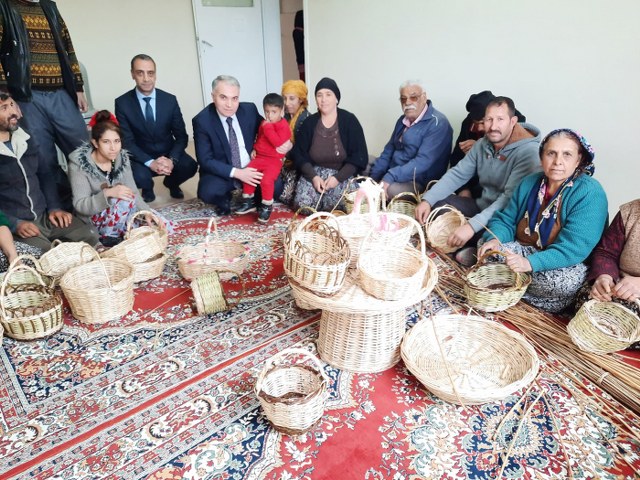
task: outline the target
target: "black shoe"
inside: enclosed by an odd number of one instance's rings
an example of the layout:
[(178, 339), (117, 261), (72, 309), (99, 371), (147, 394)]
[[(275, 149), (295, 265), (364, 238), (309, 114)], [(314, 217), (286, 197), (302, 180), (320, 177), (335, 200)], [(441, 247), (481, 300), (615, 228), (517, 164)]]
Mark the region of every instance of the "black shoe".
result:
[(272, 205), (266, 205), (262, 204), (260, 210), (258, 214), (258, 221), (261, 223), (268, 223), (269, 220), (272, 212)]
[(218, 205), (215, 207), (215, 211), (218, 216), (227, 216), (231, 214), (231, 209), (228, 203), (227, 203), (223, 205)]
[(105, 236), (100, 238), (100, 243), (105, 247), (110, 248), (115, 246), (122, 242), (124, 239), (123, 237)]
[(177, 199), (184, 199), (184, 194), (180, 187), (173, 187), (175, 188), (170, 188), (169, 191), (171, 197)]
[(154, 190), (142, 190), (142, 197), (145, 202), (148, 203), (155, 201), (156, 197), (153, 191)]
[(241, 215), (256, 211), (256, 207), (253, 198), (243, 198), (241, 203), (236, 208), (234, 213)]

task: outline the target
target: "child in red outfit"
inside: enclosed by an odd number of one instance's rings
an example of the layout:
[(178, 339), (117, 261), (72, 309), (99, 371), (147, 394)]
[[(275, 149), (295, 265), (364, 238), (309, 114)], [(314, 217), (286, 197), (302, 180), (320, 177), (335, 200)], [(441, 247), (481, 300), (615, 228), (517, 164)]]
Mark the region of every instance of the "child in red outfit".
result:
[[(262, 197), (262, 203), (259, 210), (258, 221), (265, 223), (269, 220), (272, 209), (275, 181), (279, 177), (284, 155), (277, 153), (276, 148), (290, 140), (291, 134), (289, 124), (284, 118), (284, 99), (276, 93), (269, 93), (264, 97), (263, 106), (266, 120), (260, 125), (256, 141), (254, 145), (255, 156), (246, 167), (252, 167), (264, 174), (260, 182)], [(256, 186), (243, 183), (243, 202), (236, 211), (237, 214), (244, 214), (256, 210), (253, 199)]]

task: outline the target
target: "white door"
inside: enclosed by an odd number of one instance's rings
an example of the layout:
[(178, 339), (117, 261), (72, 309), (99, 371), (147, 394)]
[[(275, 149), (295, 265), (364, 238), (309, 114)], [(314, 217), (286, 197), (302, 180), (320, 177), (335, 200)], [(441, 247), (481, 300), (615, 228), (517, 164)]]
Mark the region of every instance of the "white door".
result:
[(253, 101), (262, 112), (262, 99), (269, 92), (280, 92), (282, 81), (282, 67), (279, 0), (253, 0), (253, 7), (228, 7), (204, 6), (205, 0), (193, 0), (193, 5), (203, 90), (204, 105), (211, 103), (211, 81), (220, 74), (231, 75), (237, 78), (241, 85), (241, 101)]

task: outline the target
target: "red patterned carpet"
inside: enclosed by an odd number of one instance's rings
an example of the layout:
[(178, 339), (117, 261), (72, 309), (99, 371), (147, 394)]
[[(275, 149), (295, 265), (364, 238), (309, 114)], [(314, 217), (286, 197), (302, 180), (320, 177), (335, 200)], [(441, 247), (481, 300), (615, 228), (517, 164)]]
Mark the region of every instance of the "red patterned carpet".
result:
[[(525, 395), (526, 401), (515, 410), (531, 407), (531, 414), (521, 423), (519, 415), (507, 414), (524, 393), (520, 391), (503, 401), (465, 409), (444, 402), (429, 394), (401, 364), (378, 374), (352, 374), (325, 365), (325, 372), (331, 380), (327, 408), (319, 424), (304, 436), (292, 437), (275, 432), (264, 419), (252, 387), (264, 361), (280, 350), (295, 344), (312, 347), (318, 332), (318, 313), (297, 309), (282, 271), (281, 237), (292, 213), (278, 207), (268, 227), (254, 223), (250, 216), (220, 219), (220, 236), (249, 243), (252, 248), (244, 301), (233, 312), (197, 317), (188, 283), (181, 279), (174, 261), (169, 261), (161, 278), (138, 285), (134, 310), (123, 319), (98, 326), (81, 325), (66, 312), (64, 330), (43, 341), (20, 342), (5, 338), (0, 353), (0, 478), (71, 479), (376, 479), (459, 478), (494, 479), (504, 464), (503, 478), (631, 479), (640, 468), (639, 426), (632, 426), (635, 437), (594, 410), (587, 412), (564, 387), (565, 379), (544, 375), (538, 383), (547, 393), (549, 402), (535, 402), (535, 389)], [(181, 244), (201, 241), (211, 210), (194, 201), (166, 208), (163, 213), (179, 224), (168, 248), (173, 255)], [(442, 300), (432, 298), (433, 312), (444, 308)], [(411, 308), (406, 316), (409, 325), (416, 321), (417, 313)], [(633, 423), (633, 418), (620, 407), (620, 413)]]

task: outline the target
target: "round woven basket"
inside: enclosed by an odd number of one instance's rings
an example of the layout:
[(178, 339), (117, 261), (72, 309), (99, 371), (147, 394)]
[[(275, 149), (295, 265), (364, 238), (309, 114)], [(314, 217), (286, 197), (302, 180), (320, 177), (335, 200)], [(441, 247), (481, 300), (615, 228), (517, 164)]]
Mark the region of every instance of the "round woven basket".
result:
[[(8, 271), (3, 280), (0, 290), (0, 322), (7, 336), (19, 340), (33, 340), (48, 336), (60, 330), (63, 326), (62, 301), (59, 295), (46, 286), (39, 273), (34, 269), (25, 265), (16, 265)], [(10, 277), (22, 271), (28, 271), (39, 283), (9, 286)]]
[(381, 246), (375, 242), (375, 234), (370, 233), (363, 243), (358, 261), (358, 268), (361, 287), (369, 294), (383, 300), (399, 300), (406, 296), (412, 295), (421, 290), (429, 263), (428, 263), (425, 250), (425, 239), (420, 226), (415, 220), (411, 220), (420, 237), (420, 250), (406, 244), (400, 248), (394, 247)]
[(489, 250), (482, 255), (477, 264), (472, 267), (467, 274), (465, 281), (464, 288), (468, 303), (472, 307), (488, 312), (502, 311), (518, 303), (531, 282), (531, 274), (513, 272), (505, 263), (485, 263), (487, 258), (493, 255), (504, 256), (502, 252), (495, 250)]
[(431, 211), (425, 223), (425, 232), (426, 240), (431, 247), (445, 253), (452, 253), (459, 248), (448, 245), (447, 241), (450, 235), (459, 227), (467, 223), (465, 217), (460, 211), (449, 205), (446, 205), (436, 208)]
[(599, 354), (605, 354), (625, 349), (634, 343), (640, 341), (640, 318), (631, 310), (618, 303), (612, 302), (600, 302), (596, 300), (589, 300), (583, 304), (566, 328), (572, 340), (581, 350)]
[(59, 240), (54, 240), (51, 249), (43, 254), (39, 259), (40, 267), (40, 271), (45, 275), (58, 279), (71, 268), (90, 261), (96, 256), (91, 251), (91, 246), (85, 242), (62, 242)]
[(140, 263), (155, 257), (164, 252), (166, 245), (166, 238), (163, 246), (158, 229), (151, 227), (142, 227), (136, 228), (137, 232), (133, 235), (131, 235), (133, 223), (136, 217), (143, 213), (153, 216), (153, 212), (141, 211), (133, 215), (128, 222), (124, 241), (105, 251), (100, 255), (104, 258), (120, 258), (132, 264)]
[(133, 287), (134, 281), (134, 267), (127, 261), (117, 258), (109, 258), (101, 259), (99, 256), (96, 260), (70, 269), (61, 279), (60, 285), (75, 318), (82, 322), (89, 324), (101, 324), (122, 317), (132, 309), (134, 301)]
[(187, 280), (191, 280), (207, 273), (219, 270), (232, 271), (239, 275), (243, 272), (249, 261), (250, 248), (244, 244), (233, 240), (222, 240), (219, 235), (216, 218), (212, 216), (208, 223), (204, 242), (193, 245), (184, 245), (178, 252), (176, 258), (180, 274)]
[(387, 211), (406, 215), (414, 219), (416, 206), (420, 203), (420, 195), (409, 192), (401, 192), (392, 198), (387, 205)]
[[(290, 281), (301, 287), (326, 296), (334, 294), (342, 287), (350, 260), (350, 251), (349, 244), (341, 235), (334, 216), (324, 212), (318, 212), (301, 221), (292, 231), (286, 233), (284, 245), (284, 270)], [(331, 224), (337, 225), (335, 229)]]
[(237, 277), (241, 285), (241, 290), (235, 298), (234, 302), (228, 302), (220, 280), (220, 274), (222, 271), (214, 271), (203, 275), (191, 281), (191, 287), (196, 306), (197, 311), (199, 315), (211, 314), (230, 310), (240, 303), (244, 295), (245, 289), (245, 283), (241, 276), (232, 271), (229, 271), (232, 277)]
[(161, 275), (168, 258), (167, 254), (161, 253), (143, 262), (132, 264), (134, 268), (134, 282), (136, 283), (146, 281), (157, 277)]
[(307, 351), (299, 348), (290, 348), (279, 353), (267, 361), (256, 381), (255, 392), (266, 416), (276, 430), (291, 435), (296, 435), (304, 433), (313, 427), (320, 419), (324, 413), (327, 391), (328, 380), (318, 359)]
[[(155, 213), (149, 210), (142, 210), (133, 215), (128, 224), (126, 238), (131, 239), (141, 236), (145, 236), (149, 232), (156, 233), (158, 236), (162, 250), (166, 250), (168, 243), (168, 231), (165, 222), (158, 217)], [(148, 219), (152, 220), (154, 224), (145, 225), (134, 228), (132, 228), (133, 222), (139, 215), (143, 215)]]
[(446, 401), (457, 404), (471, 405), (497, 401), (527, 386), (537, 376), (539, 361), (533, 346), (520, 334), (511, 330), (496, 322), (487, 320), (477, 316), (446, 315), (420, 321), (406, 333), (402, 342), (401, 355), (408, 370), (431, 392)]

